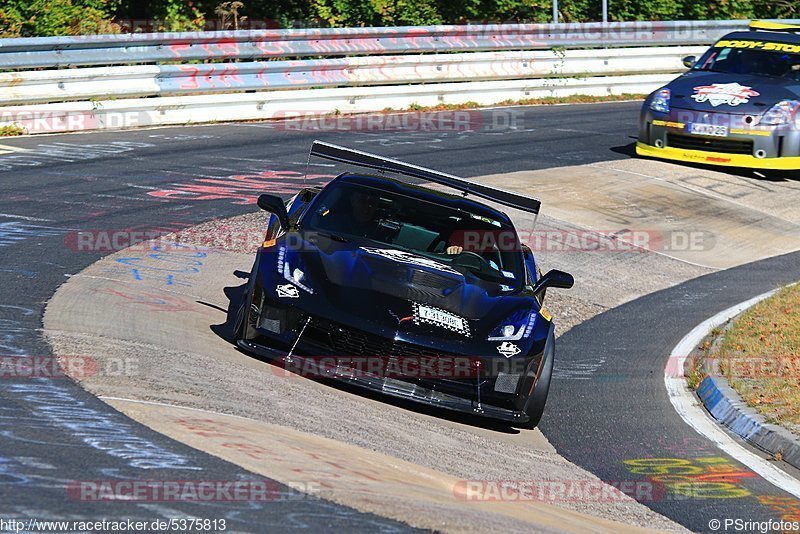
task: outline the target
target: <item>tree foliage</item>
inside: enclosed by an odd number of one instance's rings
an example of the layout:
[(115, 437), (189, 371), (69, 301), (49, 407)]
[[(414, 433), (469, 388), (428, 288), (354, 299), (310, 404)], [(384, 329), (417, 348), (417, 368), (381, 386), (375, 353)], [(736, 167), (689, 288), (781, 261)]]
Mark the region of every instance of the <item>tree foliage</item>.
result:
[(0, 0), (0, 37), (38, 36), (55, 35), (76, 35), (92, 33), (114, 33), (116, 29), (111, 16), (118, 7), (117, 0)]
[[(115, 32), (121, 30), (116, 21), (153, 19), (152, 31), (175, 31), (208, 28), (250, 27), (379, 26), (421, 25), (475, 22), (550, 22), (552, 18), (552, 0), (243, 0), (236, 2), (217, 0), (0, 0), (0, 37), (63, 35)], [(683, 20), (800, 17), (800, 0), (709, 0), (702, 2), (691, 0), (608, 0), (610, 21), (648, 20)], [(564, 22), (585, 22), (601, 20), (601, 0), (559, 0), (559, 21)], [(240, 5), (231, 11), (232, 4)]]

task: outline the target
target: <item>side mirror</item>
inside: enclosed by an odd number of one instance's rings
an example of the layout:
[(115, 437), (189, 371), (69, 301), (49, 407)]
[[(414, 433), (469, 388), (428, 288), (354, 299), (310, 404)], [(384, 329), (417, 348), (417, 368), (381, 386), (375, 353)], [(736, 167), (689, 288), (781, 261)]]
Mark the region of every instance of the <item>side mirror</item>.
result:
[(695, 65), (696, 61), (696, 56), (687, 56), (682, 59), (682, 61), (683, 65), (688, 68), (691, 68)]
[(522, 244), (521, 247), (525, 259), (528, 260), (533, 258), (533, 254), (532, 251), (528, 245)]
[(284, 230), (288, 230), (289, 226), (289, 217), (283, 200), (278, 196), (267, 194), (261, 194), (258, 198), (257, 204), (262, 209), (273, 214), (277, 217), (280, 224)]
[(537, 294), (543, 291), (549, 287), (568, 289), (574, 286), (574, 279), (572, 275), (563, 271), (557, 270), (550, 270), (539, 279), (533, 287), (533, 292)]

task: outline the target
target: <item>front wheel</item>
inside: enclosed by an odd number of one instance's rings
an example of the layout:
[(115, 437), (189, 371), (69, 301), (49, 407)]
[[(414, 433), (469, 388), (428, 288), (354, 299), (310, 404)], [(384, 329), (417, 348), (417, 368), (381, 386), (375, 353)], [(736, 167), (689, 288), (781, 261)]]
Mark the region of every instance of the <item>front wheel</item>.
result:
[(251, 288), (250, 286), (243, 296), (242, 302), (237, 312), (234, 327), (234, 340), (248, 340), (256, 338), (256, 323), (260, 310), (261, 290), (254, 284)]
[(525, 428), (534, 429), (539, 423), (543, 414), (548, 395), (553, 370), (554, 360), (554, 339), (552, 325), (543, 355), (544, 360), (538, 377), (535, 384), (533, 392), (526, 403), (524, 411), (529, 416), (529, 421), (523, 425)]

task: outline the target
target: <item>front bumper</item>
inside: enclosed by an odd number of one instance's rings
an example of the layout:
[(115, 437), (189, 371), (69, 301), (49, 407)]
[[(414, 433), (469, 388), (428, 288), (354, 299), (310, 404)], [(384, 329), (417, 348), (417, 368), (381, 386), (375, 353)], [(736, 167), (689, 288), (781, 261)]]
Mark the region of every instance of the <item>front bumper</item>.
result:
[[(420, 385), (388, 377), (374, 377), (362, 374), (354, 375), (349, 369), (336, 367), (319, 367), (316, 359), (293, 355), (291, 358), (303, 362), (299, 366), (307, 370), (313, 368), (314, 376), (329, 378), (382, 394), (448, 410), (508, 422), (516, 425), (528, 423), (529, 417), (522, 411), (511, 410), (425, 388)], [(287, 354), (283, 351), (276, 350), (255, 342), (246, 340), (239, 340), (237, 344), (241, 349), (271, 359), (286, 359)]]
[(658, 148), (639, 141), (636, 145), (636, 153), (641, 156), (680, 161), (725, 166), (769, 170), (800, 170), (800, 157), (764, 158), (757, 158), (751, 155), (734, 154), (668, 147)]
[[(667, 114), (658, 114), (645, 107), (642, 112), (636, 153), (641, 156), (704, 164), (757, 169), (792, 170), (800, 169), (800, 131), (788, 125), (761, 127), (757, 125), (758, 117), (715, 112), (705, 113), (676, 109)], [(726, 136), (698, 135), (689, 131), (691, 123), (727, 126)]]

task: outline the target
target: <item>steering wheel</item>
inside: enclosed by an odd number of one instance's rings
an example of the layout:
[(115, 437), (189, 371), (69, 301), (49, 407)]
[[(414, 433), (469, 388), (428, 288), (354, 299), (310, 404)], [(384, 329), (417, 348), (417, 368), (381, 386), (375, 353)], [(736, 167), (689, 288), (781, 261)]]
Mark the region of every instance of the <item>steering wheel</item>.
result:
[[(494, 270), (485, 258), (484, 258), (479, 254), (469, 251), (462, 251), (453, 259), (453, 263), (469, 268), (477, 268), (480, 272), (485, 272), (487, 267), (490, 270)], [(472, 260), (473, 258), (478, 260), (476, 265)]]

